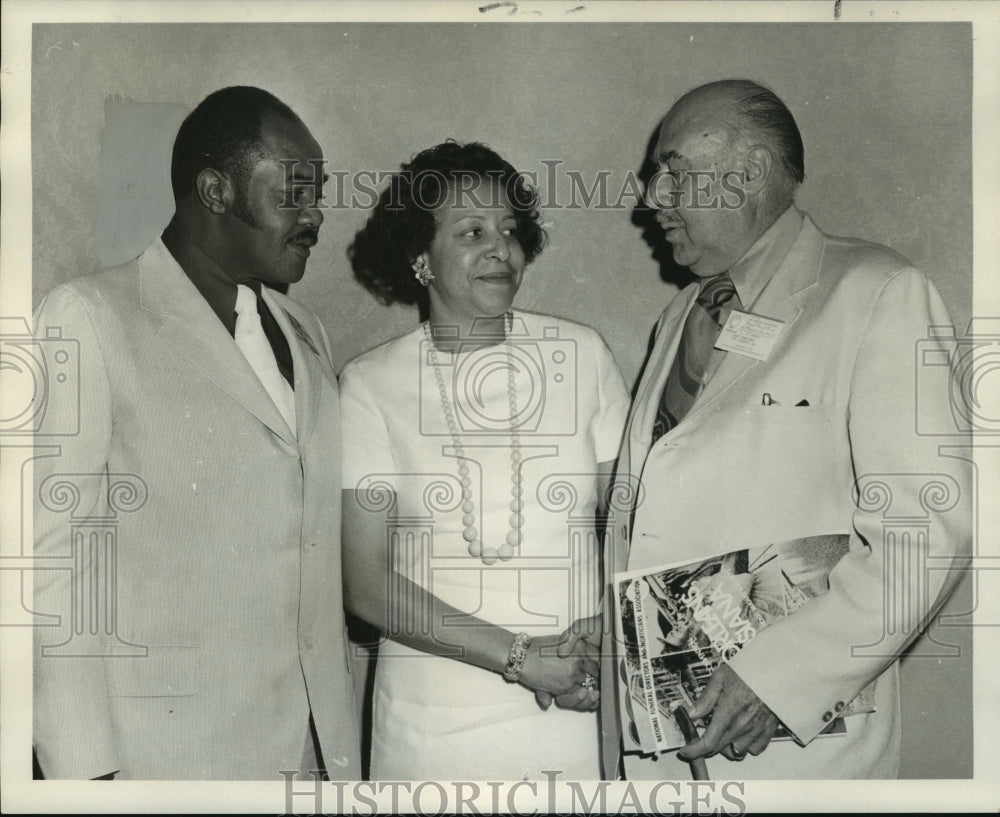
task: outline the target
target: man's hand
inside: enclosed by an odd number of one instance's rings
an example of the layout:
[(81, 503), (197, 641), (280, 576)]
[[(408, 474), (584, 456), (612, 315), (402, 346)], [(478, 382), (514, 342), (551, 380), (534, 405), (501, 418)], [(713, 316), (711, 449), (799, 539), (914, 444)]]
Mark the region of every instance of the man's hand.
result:
[(692, 719), (704, 718), (711, 713), (711, 722), (702, 737), (686, 745), (677, 753), (681, 759), (687, 760), (714, 755), (720, 752), (730, 760), (742, 760), (747, 751), (757, 756), (766, 749), (779, 724), (776, 716), (727, 664), (720, 664), (710, 679), (703, 692), (689, 712)]
[[(556, 652), (559, 657), (565, 659), (578, 654), (598, 661), (600, 655), (602, 618), (601, 613), (589, 618), (576, 620), (562, 635)], [(559, 695), (555, 695), (542, 691), (536, 691), (536, 700), (542, 709), (547, 709), (554, 702), (558, 707), (583, 711), (592, 711), (598, 709), (600, 694), (598, 687), (590, 688), (578, 687)]]
[(572, 623), (562, 635), (562, 641), (557, 649), (559, 657), (564, 658), (574, 654), (584, 654), (596, 661), (599, 660), (602, 635), (602, 614), (597, 614), (589, 618), (579, 619)]
[(589, 689), (580, 687), (572, 691), (556, 696), (543, 691), (537, 691), (535, 697), (540, 707), (547, 710), (553, 702), (560, 708), (582, 711), (594, 711), (599, 707), (600, 693), (597, 688)]

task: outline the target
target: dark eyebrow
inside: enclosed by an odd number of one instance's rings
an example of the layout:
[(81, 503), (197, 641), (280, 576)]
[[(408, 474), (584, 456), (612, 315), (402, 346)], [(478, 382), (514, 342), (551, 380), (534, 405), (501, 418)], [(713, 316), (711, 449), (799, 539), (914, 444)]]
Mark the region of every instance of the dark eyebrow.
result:
[[(314, 175), (306, 175), (297, 171), (293, 175), (293, 181), (298, 182), (305, 182), (307, 183), (316, 181)], [(328, 173), (323, 173), (322, 182), (325, 183), (329, 181), (330, 177)]]
[[(473, 219), (479, 221), (483, 221), (488, 219), (488, 215), (481, 213), (473, 213), (472, 212), (459, 216), (455, 220), (456, 223), (466, 219)], [(516, 214), (513, 212), (509, 212), (502, 217), (505, 219), (516, 219)]]

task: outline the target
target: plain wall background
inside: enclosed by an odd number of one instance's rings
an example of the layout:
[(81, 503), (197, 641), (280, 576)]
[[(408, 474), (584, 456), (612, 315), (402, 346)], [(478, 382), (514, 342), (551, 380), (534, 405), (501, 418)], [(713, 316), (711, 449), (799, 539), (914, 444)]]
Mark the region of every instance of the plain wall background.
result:
[[(540, 174), (543, 199), (551, 198), (542, 161), (559, 162), (557, 199), (569, 200), (568, 170), (580, 172), (589, 184), (603, 169), (613, 202), (630, 172), (638, 172), (657, 123), (675, 97), (696, 84), (733, 75), (757, 79), (772, 87), (794, 112), (805, 141), (807, 179), (797, 199), (825, 232), (855, 236), (891, 246), (925, 270), (938, 286), (961, 333), (969, 321), (972, 300), (971, 27), (967, 24), (584, 24), (361, 24), (35, 25), (32, 58), (33, 284), (35, 303), (55, 285), (145, 246), (165, 224), (171, 212), (165, 173), (172, 133), (186, 110), (219, 86), (248, 83), (266, 88), (295, 108), (323, 147), (330, 171), (393, 171), (416, 151), (449, 137), (487, 142), (517, 167)], [(635, 222), (627, 198), (623, 209), (549, 208), (545, 214), (550, 246), (529, 269), (516, 305), (580, 320), (602, 331), (630, 385), (638, 372), (652, 323), (677, 290)], [(962, 645), (963, 659), (910, 658), (904, 664), (904, 777), (964, 777), (972, 775), (971, 634), (968, 628), (939, 632), (938, 640)], [(344, 252), (368, 212), (350, 208), (329, 211), (303, 281), (290, 294), (318, 312), (332, 338), (337, 367), (367, 348), (413, 327), (415, 309), (379, 306), (352, 278)], [(139, 109), (154, 124), (135, 153), (128, 148), (140, 126), (128, 114)], [(967, 585), (947, 609), (962, 612), (971, 606)], [(925, 638), (917, 652), (935, 651)]]

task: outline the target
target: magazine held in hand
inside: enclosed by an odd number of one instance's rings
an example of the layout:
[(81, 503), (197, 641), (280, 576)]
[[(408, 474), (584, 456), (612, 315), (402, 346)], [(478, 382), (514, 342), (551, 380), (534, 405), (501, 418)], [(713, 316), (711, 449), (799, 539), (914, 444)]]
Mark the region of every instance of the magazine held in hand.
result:
[[(656, 753), (678, 748), (687, 743), (673, 712), (679, 707), (691, 708), (719, 664), (729, 660), (762, 629), (828, 591), (828, 574), (849, 548), (847, 534), (831, 534), (793, 540), (754, 549), (739, 550), (700, 561), (620, 573), (615, 576), (620, 710), (625, 751)], [(833, 720), (824, 735), (846, 732), (844, 716), (873, 711), (873, 688), (869, 685)], [(776, 737), (791, 737), (782, 727)]]

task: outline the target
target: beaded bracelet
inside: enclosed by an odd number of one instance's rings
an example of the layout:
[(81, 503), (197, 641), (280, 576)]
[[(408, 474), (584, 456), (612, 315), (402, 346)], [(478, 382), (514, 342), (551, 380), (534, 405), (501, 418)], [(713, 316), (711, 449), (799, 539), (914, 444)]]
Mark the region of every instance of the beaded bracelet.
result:
[(518, 682), (523, 668), (528, 648), (532, 639), (527, 633), (522, 632), (515, 635), (508, 657), (507, 666), (503, 674), (505, 681), (512, 683)]

